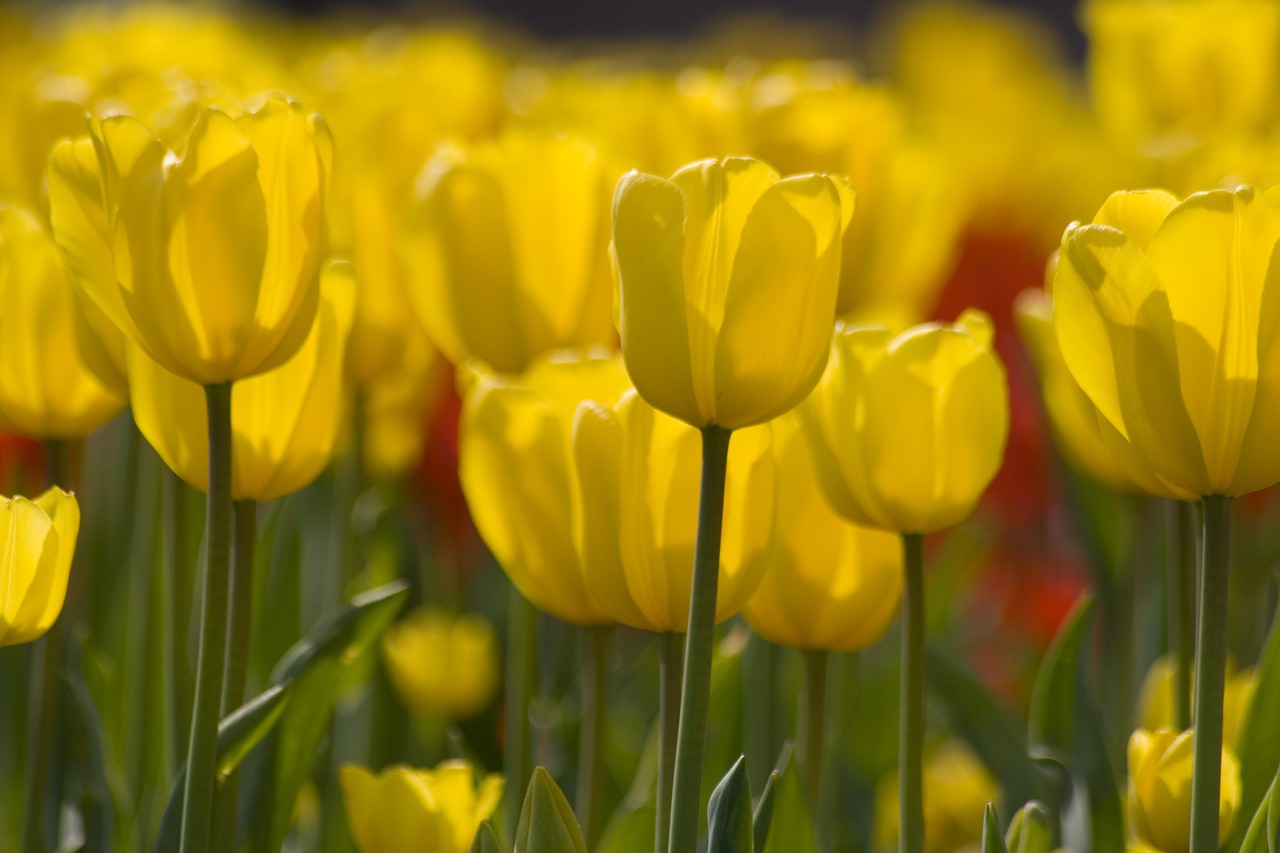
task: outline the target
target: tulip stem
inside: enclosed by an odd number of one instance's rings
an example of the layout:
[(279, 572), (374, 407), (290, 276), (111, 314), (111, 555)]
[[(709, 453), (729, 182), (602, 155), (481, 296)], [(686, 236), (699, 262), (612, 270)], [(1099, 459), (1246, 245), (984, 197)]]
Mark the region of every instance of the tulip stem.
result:
[(575, 804), (584, 838), (589, 849), (595, 848), (601, 829), (601, 783), (603, 767), (603, 752), (607, 714), (607, 666), (610, 632), (609, 626), (590, 626), (581, 629), (583, 659), (582, 666), (582, 713), (578, 762), (577, 790)]
[(168, 620), (170, 639), (165, 653), (168, 675), (166, 688), (168, 692), (170, 772), (174, 772), (183, 759), (185, 739), (189, 734), (192, 714), (192, 677), (188, 655), (193, 593), (194, 570), (188, 551), (189, 547), (187, 517), (188, 485), (166, 465), (163, 476), (164, 507), (163, 516), (165, 547), (164, 560), (169, 590)]
[(504, 768), (507, 776), (504, 805), (504, 821), (509, 838), (514, 839), (525, 792), (533, 773), (532, 732), (529, 716), (529, 706), (535, 694), (538, 676), (537, 656), (538, 640), (537, 614), (535, 609), (513, 585), (509, 597), (508, 649)]
[[(233, 506), (233, 537), (226, 650), (226, 667), (222, 688), (220, 717), (224, 718), (243, 704), (247, 685), (253, 609), (253, 582), (257, 521), (257, 502), (253, 500), (237, 500)], [(232, 773), (215, 793), (215, 826), (221, 834), (221, 849), (229, 853), (235, 850), (238, 804), (238, 773)]]
[(924, 853), (924, 834), (922, 778), (924, 721), (924, 697), (923, 666), (925, 630), (925, 608), (923, 584), (924, 539), (922, 534), (903, 534), (904, 569), (904, 589), (902, 598), (900, 708), (901, 722), (899, 757), (900, 819), (900, 853)]
[(684, 649), (684, 635), (676, 632), (665, 632), (661, 636), (659, 729), (659, 762), (656, 797), (656, 813), (655, 846), (656, 853), (667, 853), (669, 840), (672, 789), (675, 769)]
[(193, 712), (187, 760), (181, 828), (181, 853), (207, 853), (210, 841), (215, 780), (217, 733), (224, 673), (229, 600), (231, 525), (231, 416), (232, 384), (228, 382), (205, 386), (208, 426), (209, 470), (206, 512), (206, 562)]
[(824, 747), (829, 654), (825, 650), (807, 649), (802, 651), (805, 673), (804, 688), (800, 698), (799, 721), (797, 736), (798, 753), (801, 761), (806, 800), (811, 818), (816, 821), (820, 800), (820, 788)]
[(1202, 498), (1203, 522), (1203, 561), (1201, 570), (1194, 714), (1195, 725), (1190, 853), (1216, 853), (1219, 847), (1219, 808), (1223, 722), (1223, 700), (1227, 651), (1227, 636), (1231, 497), (1215, 495)]
[(1173, 665), (1173, 702), (1174, 726), (1180, 732), (1192, 726), (1191, 699), (1191, 674), (1195, 653), (1194, 618), (1194, 580), (1197, 558), (1194, 533), (1195, 509), (1193, 505), (1173, 500), (1166, 500), (1168, 567), (1167, 584), (1168, 630), (1168, 646)]
[(727, 462), (732, 431), (713, 425), (702, 428), (702, 466), (689, 617), (685, 655), (671, 810), (670, 850), (682, 853), (697, 850), (703, 767), (703, 755), (709, 699)]

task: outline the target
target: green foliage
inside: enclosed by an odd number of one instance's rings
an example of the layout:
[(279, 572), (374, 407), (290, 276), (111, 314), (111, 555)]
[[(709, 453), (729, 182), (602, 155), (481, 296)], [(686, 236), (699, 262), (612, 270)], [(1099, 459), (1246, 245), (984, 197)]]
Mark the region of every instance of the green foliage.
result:
[(1050, 816), (1046, 808), (1038, 802), (1032, 800), (1018, 810), (1010, 824), (1005, 840), (1009, 853), (1052, 853), (1054, 848), (1052, 828), (1050, 822)]
[(780, 769), (773, 771), (755, 813), (754, 848), (761, 853), (817, 853), (818, 849), (812, 822), (807, 810), (801, 786), (799, 769), (789, 748), (784, 751)]
[(470, 849), (470, 853), (505, 853), (498, 838), (489, 821), (481, 822)]
[[(1268, 798), (1268, 789), (1280, 768), (1280, 728), (1276, 722), (1280, 717), (1280, 619), (1273, 626), (1262, 658), (1256, 671), (1257, 685), (1244, 719), (1236, 746), (1240, 767), (1241, 799), (1237, 815), (1254, 815)], [(1224, 849), (1229, 850), (1240, 849), (1249, 827), (1244, 819), (1238, 817)]]
[(534, 773), (524, 799), (515, 838), (514, 853), (586, 853), (586, 847), (579, 824), (562, 791), (543, 767), (537, 767)]
[(708, 853), (754, 853), (754, 843), (752, 809), (750, 787), (747, 775), (745, 756), (740, 756), (729, 771), (720, 781), (712, 792), (708, 806)]
[(998, 821), (993, 804), (989, 803), (985, 807), (981, 845), (982, 853), (1010, 853), (1001, 834)]

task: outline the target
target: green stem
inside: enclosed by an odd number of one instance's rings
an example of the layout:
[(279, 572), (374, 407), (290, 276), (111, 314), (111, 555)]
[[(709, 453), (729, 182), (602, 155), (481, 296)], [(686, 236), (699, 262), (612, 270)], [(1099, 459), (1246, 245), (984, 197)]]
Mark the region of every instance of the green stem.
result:
[(205, 386), (208, 424), (209, 470), (206, 515), (206, 564), (192, 722), (188, 749), (181, 828), (181, 853), (207, 853), (210, 842), (215, 784), (216, 746), (225, 660), (229, 598), (231, 521), (232, 429), (232, 384), (228, 382)]
[(165, 466), (163, 477), (163, 519), (165, 548), (164, 561), (169, 597), (167, 618), (169, 638), (165, 652), (167, 679), (167, 702), (169, 717), (170, 772), (175, 772), (182, 759), (191, 724), (193, 682), (187, 651), (192, 609), (194, 571), (189, 552), (187, 517), (188, 485), (175, 473)]
[(1200, 592), (1194, 715), (1195, 725), (1190, 853), (1216, 853), (1219, 847), (1219, 806), (1223, 720), (1223, 700), (1227, 646), (1231, 497), (1216, 495), (1203, 497), (1203, 562), (1200, 583)]
[(807, 649), (802, 651), (805, 673), (804, 688), (801, 694), (798, 718), (797, 747), (804, 783), (804, 791), (811, 818), (816, 821), (820, 799), (820, 788), (824, 750), (829, 653), (823, 650)]
[(1195, 652), (1194, 621), (1194, 581), (1196, 558), (1194, 527), (1194, 506), (1179, 501), (1166, 500), (1168, 566), (1167, 588), (1168, 604), (1168, 647), (1173, 666), (1173, 700), (1174, 726), (1180, 732), (1191, 727), (1191, 674)]
[(727, 459), (732, 432), (713, 425), (702, 429), (702, 459), (699, 504), (688, 628), (687, 633), (671, 811), (670, 850), (682, 852), (697, 850), (703, 767), (703, 756), (710, 687)]
[(529, 715), (529, 706), (535, 694), (538, 676), (537, 657), (538, 634), (536, 610), (513, 585), (509, 597), (506, 715), (506, 746), (504, 764), (507, 776), (504, 805), (504, 822), (509, 838), (514, 838), (525, 791), (533, 772), (532, 731)]
[[(248, 677), (253, 605), (253, 578), (257, 524), (257, 501), (239, 500), (233, 504), (233, 539), (226, 649), (226, 663), (221, 696), (220, 717), (224, 718), (243, 704)], [(221, 837), (221, 850), (231, 853), (235, 850), (239, 784), (238, 773), (232, 773), (215, 793), (215, 827)]]
[(900, 853), (924, 853), (924, 838), (922, 776), (924, 719), (924, 695), (923, 672), (925, 613), (923, 582), (923, 534), (903, 534), (903, 544), (905, 577), (902, 604), (901, 647), (901, 724), (899, 758), (900, 812)]
[[(30, 798), (25, 816), (24, 850), (35, 853), (56, 848), (61, 796), (53, 774), (60, 708), (60, 679), (66, 635), (61, 614), (47, 633), (34, 644), (32, 656), (32, 683), (28, 764)], [(75, 461), (77, 454), (76, 441), (51, 439), (43, 442), (46, 487), (57, 485), (73, 492), (78, 486)]]
[(607, 625), (581, 628), (583, 658), (582, 673), (582, 713), (575, 806), (588, 849), (594, 848), (602, 827), (601, 775), (603, 770), (603, 752), (607, 710), (607, 663), (610, 629)]
[(667, 853), (669, 840), (671, 800), (675, 769), (680, 703), (680, 692), (683, 668), (684, 635), (676, 632), (666, 632), (661, 635), (659, 728), (659, 763), (656, 800), (656, 814), (655, 847), (656, 853)]

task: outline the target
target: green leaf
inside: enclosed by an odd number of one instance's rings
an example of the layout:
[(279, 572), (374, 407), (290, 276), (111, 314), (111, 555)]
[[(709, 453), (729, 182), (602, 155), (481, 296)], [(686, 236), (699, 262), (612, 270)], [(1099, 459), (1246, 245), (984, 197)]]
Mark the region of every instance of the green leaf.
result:
[(1030, 801), (1018, 811), (1011, 822), (1006, 838), (1006, 844), (1010, 853), (1051, 853), (1054, 848), (1049, 812), (1043, 805), (1035, 801)]
[(1010, 853), (1001, 834), (997, 817), (993, 804), (989, 803), (985, 807), (981, 845), (982, 853)]
[(534, 772), (523, 803), (515, 838), (514, 853), (586, 853), (586, 847), (579, 824), (562, 791), (543, 767), (537, 767)]
[(753, 817), (753, 842), (755, 849), (763, 851), (767, 845), (777, 790), (780, 784), (780, 772), (772, 769), (760, 799), (756, 806)]
[(754, 845), (750, 788), (744, 756), (740, 756), (729, 771), (720, 781), (712, 792), (708, 805), (708, 853), (753, 853)]
[[(1276, 795), (1277, 783), (1274, 779), (1270, 788), (1247, 827), (1238, 853), (1275, 853), (1275, 836), (1269, 825)], [(1237, 812), (1237, 824), (1244, 824), (1243, 818), (1245, 813)]]
[[(248, 702), (221, 721), (218, 728), (216, 771), (220, 781), (236, 769), (244, 758), (271, 730), (283, 712), (289, 689), (288, 684), (274, 686)], [(181, 838), (181, 817), (184, 801), (186, 768), (184, 764), (176, 774), (171, 796), (163, 814), (155, 848), (159, 852), (179, 849)]]
[(504, 853), (498, 838), (489, 821), (485, 820), (481, 822), (470, 849), (470, 853)]
[(656, 810), (651, 800), (637, 804), (624, 801), (609, 820), (595, 848), (595, 853), (651, 853), (655, 848), (656, 822)]
[(105, 738), (97, 708), (78, 671), (69, 671), (63, 682), (70, 753), (79, 769), (80, 785), (79, 800), (84, 828), (84, 845), (82, 849), (86, 853), (109, 853), (112, 849), (115, 819), (114, 805), (107, 776)]
[(926, 673), (932, 688), (929, 695), (945, 707), (951, 730), (966, 740), (1001, 783), (1006, 805), (1011, 808), (1036, 796), (1040, 787), (1036, 768), (1028, 753), (1027, 738), (1021, 726), (1010, 712), (998, 702), (967, 668), (952, 656), (936, 648), (926, 650)]
[(335, 707), (348, 685), (347, 673), (400, 611), (408, 594), (407, 584), (396, 582), (354, 597), (347, 607), (327, 619), (307, 638), (296, 644), (277, 666), (272, 680), (278, 684), (292, 682), (289, 699), (280, 718), (273, 741), (274, 750), (270, 792), (254, 804), (269, 810), (255, 816), (252, 823), (269, 827), (264, 850), (280, 850), (288, 833), (297, 797), (311, 770), (315, 754), (326, 733)]
[[(1118, 779), (1108, 754), (1100, 716), (1089, 679), (1087, 650), (1094, 600), (1086, 596), (1079, 601), (1048, 651), (1039, 671), (1033, 691), (1030, 715), (1031, 755), (1061, 755), (1071, 779), (1070, 820), (1063, 818), (1064, 835), (1077, 834), (1079, 838), (1064, 838), (1068, 847), (1088, 848), (1096, 853), (1125, 853), (1125, 825)], [(1052, 803), (1055, 811), (1061, 811), (1064, 803)]]
[[(771, 774), (770, 785), (775, 791), (771, 798), (770, 814), (764, 843), (757, 848), (763, 853), (817, 853), (818, 849), (813, 826), (808, 814), (800, 782), (800, 774), (793, 755), (787, 750), (782, 769)], [(756, 840), (761, 837), (757, 828)]]
[[(1280, 719), (1280, 616), (1272, 628), (1256, 673), (1256, 686), (1237, 739), (1236, 750), (1240, 766), (1241, 799), (1237, 814), (1255, 814), (1268, 794), (1268, 787), (1280, 769), (1280, 730), (1275, 721)], [(1224, 850), (1236, 850), (1241, 844), (1248, 829), (1242, 821), (1236, 821)]]

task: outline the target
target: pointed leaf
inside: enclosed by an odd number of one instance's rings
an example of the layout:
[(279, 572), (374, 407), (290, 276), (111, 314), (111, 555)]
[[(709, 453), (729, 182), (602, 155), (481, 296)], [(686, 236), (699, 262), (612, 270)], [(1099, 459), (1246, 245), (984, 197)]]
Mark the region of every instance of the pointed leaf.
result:
[(776, 792), (773, 796), (772, 812), (764, 845), (758, 848), (763, 853), (817, 853), (818, 849), (813, 826), (808, 813), (800, 782), (800, 774), (793, 755), (788, 754), (782, 770), (771, 775), (771, 783), (776, 779)]
[(470, 853), (504, 853), (496, 834), (488, 820), (481, 822), (470, 849)]
[(988, 803), (985, 808), (981, 845), (982, 853), (1010, 853), (1001, 834), (998, 821), (993, 804)]
[(534, 772), (523, 803), (515, 838), (514, 853), (586, 853), (586, 847), (579, 824), (562, 791), (543, 767), (537, 767)]
[(773, 815), (776, 793), (780, 783), (780, 772), (772, 769), (760, 799), (756, 806), (753, 817), (753, 841), (755, 849), (763, 851), (766, 846)]
[[(1256, 687), (1238, 736), (1236, 751), (1240, 766), (1241, 796), (1237, 815), (1254, 815), (1268, 795), (1268, 788), (1280, 767), (1280, 730), (1275, 721), (1280, 719), (1280, 616), (1272, 628), (1256, 672)], [(1232, 850), (1240, 845), (1248, 828), (1243, 820), (1237, 819), (1224, 849)]]
[(708, 853), (753, 853), (754, 845), (750, 788), (746, 767), (745, 756), (740, 756), (728, 773), (723, 777), (712, 793), (708, 805)]
[(1031, 801), (1018, 811), (1011, 822), (1006, 838), (1006, 845), (1010, 853), (1053, 853), (1053, 837), (1048, 810), (1039, 802)]

